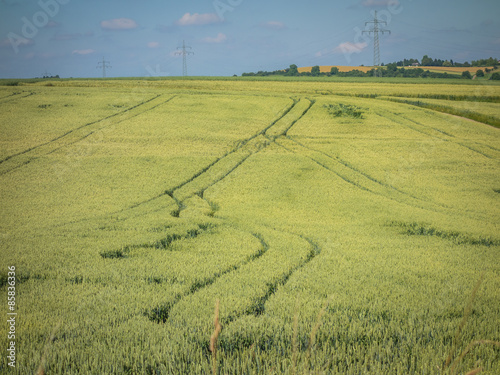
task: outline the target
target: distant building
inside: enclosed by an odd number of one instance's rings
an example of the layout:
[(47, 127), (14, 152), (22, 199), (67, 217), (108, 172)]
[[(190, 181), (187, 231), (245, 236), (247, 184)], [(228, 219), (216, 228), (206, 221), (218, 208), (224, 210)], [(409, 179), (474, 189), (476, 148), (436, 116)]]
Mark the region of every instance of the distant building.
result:
[(416, 63), (412, 63), (412, 66), (416, 67), (421, 65), (417, 62)]

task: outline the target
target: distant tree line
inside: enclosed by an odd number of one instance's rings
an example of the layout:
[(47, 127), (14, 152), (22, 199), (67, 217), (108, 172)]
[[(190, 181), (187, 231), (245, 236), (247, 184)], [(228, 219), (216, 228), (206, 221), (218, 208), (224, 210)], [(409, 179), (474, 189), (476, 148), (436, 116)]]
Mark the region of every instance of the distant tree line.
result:
[(44, 79), (60, 79), (60, 76), (59, 75), (51, 76), (45, 75), (41, 78)]
[[(457, 75), (445, 72), (432, 72), (419, 67), (415, 67), (415, 65), (432, 67), (436, 66), (451, 67), (489, 67), (498, 68), (498, 59), (490, 58), (470, 62), (460, 63), (446, 60), (432, 59), (425, 55), (422, 59), (422, 64), (416, 59), (406, 59), (385, 65), (383, 69), (379, 69), (377, 75), (381, 77), (435, 78), (457, 78)], [(293, 64), (288, 68), (269, 72), (267, 71), (259, 71), (256, 73), (244, 73), (241, 75), (245, 77), (284, 76), (311, 76), (315, 77), (322, 76), (353, 77), (368, 77), (376, 75), (373, 68), (366, 72), (356, 69), (346, 72), (340, 72), (337, 67), (332, 67), (329, 72), (321, 72), (319, 66), (312, 67), (311, 71), (299, 72), (297, 65)], [(478, 77), (484, 77), (486, 73), (490, 73), (492, 69), (486, 68), (484, 70), (479, 68), (475, 74)], [(473, 77), (469, 71), (462, 72), (462, 78), (467, 79), (472, 79)], [(490, 79), (496, 80), (500, 80), (500, 73), (493, 73)], [(406, 68), (412, 66), (412, 70)]]
[[(320, 71), (320, 67), (316, 66), (312, 67), (311, 71), (299, 72), (297, 65), (293, 64), (288, 68), (274, 71), (270, 72), (266, 71), (259, 71), (256, 73), (243, 73), (242, 76), (277, 76), (275, 75), (284, 76), (313, 76), (317, 77), (320, 76), (331, 76), (354, 77), (363, 77), (368, 75), (363, 72), (357, 69), (347, 72), (340, 72), (337, 67), (332, 67), (330, 71), (326, 73)], [(373, 75), (373, 70), (371, 70), (371, 75)]]
[[(375, 69), (371, 69), (366, 72), (356, 69), (341, 73), (337, 67), (332, 67), (329, 72), (320, 72), (320, 67), (316, 66), (312, 67), (311, 71), (299, 73), (296, 65), (291, 65), (290, 68), (270, 72), (264, 71), (260, 71), (256, 73), (243, 73), (242, 77), (287, 76), (293, 76), (298, 77), (302, 76), (323, 77), (373, 77)], [(419, 67), (410, 69), (402, 67), (398, 67), (397, 63), (386, 64), (385, 69), (381, 69), (376, 73), (380, 77), (392, 77), (415, 78), (449, 78), (456, 79), (458, 75), (445, 72), (432, 72)], [(461, 77), (465, 79), (472, 79), (473, 77), (469, 71), (464, 71)], [(476, 77), (484, 77), (486, 72), (480, 69), (476, 73)], [(490, 79), (500, 79), (500, 73), (494, 73)], [(491, 71), (489, 69), (485, 69), (487, 74)]]
[(420, 65), (425, 66), (433, 66), (456, 67), (493, 67), (498, 65), (499, 59), (491, 57), (487, 59), (482, 59), (475, 61), (474, 60), (470, 63), (466, 61), (467, 62), (461, 63), (455, 62), (451, 60), (431, 59), (428, 55), (424, 55), (421, 61)]

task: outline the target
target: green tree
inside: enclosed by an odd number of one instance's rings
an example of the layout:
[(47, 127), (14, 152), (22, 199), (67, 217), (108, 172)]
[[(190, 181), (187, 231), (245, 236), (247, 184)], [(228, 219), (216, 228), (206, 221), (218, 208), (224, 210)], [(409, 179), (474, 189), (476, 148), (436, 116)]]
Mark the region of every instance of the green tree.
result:
[(424, 55), (424, 57), (422, 59), (421, 65), (424, 66), (431, 66), (433, 64), (433, 60), (432, 59), (427, 56), (429, 55)]
[(390, 63), (386, 65), (387, 72), (388, 71), (396, 72), (397, 70), (397, 64), (395, 63)]
[(313, 66), (311, 70), (311, 75), (314, 76), (319, 76), (320, 74), (320, 67), (318, 66)]
[(447, 60), (443, 62), (442, 66), (445, 67), (451, 67), (452, 65), (453, 64), (449, 61)]
[(472, 79), (472, 76), (470, 72), (468, 71), (464, 71), (462, 74), (462, 78), (468, 79)]
[(476, 76), (479, 77), (484, 77), (484, 75), (485, 75), (483, 70), (479, 69), (478, 71), (477, 69)]
[(330, 71), (330, 75), (337, 75), (339, 73), (339, 69), (336, 67), (332, 67)]
[(298, 69), (297, 65), (293, 64), (291, 65), (290, 66), (290, 67), (288, 71), (288, 75), (291, 76), (296, 76), (300, 73), (298, 73)]
[(495, 74), (494, 72), (490, 78), (490, 80), (500, 80), (500, 73), (496, 72)]

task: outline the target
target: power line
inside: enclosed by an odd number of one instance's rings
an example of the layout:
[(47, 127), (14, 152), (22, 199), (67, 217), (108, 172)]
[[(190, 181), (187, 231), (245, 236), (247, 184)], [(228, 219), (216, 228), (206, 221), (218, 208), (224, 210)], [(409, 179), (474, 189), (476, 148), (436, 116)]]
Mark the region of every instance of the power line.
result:
[(174, 54), (178, 55), (182, 55), (183, 59), (183, 76), (186, 77), (187, 75), (187, 55), (191, 55), (190, 54), (194, 55), (194, 52), (188, 51), (185, 49), (192, 49), (192, 47), (188, 46), (185, 45), (185, 41), (183, 39), (183, 45), (184, 46), (176, 48), (179, 50), (180, 49), (182, 51), (178, 51)]
[(380, 65), (380, 48), (379, 33), (385, 34), (386, 33), (391, 33), (391, 31), (386, 29), (380, 28), (379, 25), (384, 23), (387, 28), (387, 22), (383, 21), (379, 21), (377, 17), (377, 12), (375, 10), (374, 21), (370, 21), (365, 23), (365, 27), (369, 24), (373, 24), (373, 29), (371, 30), (363, 31), (363, 33), (369, 34), (373, 33), (374, 37), (374, 76), (377, 76)]
[(106, 61), (103, 56), (103, 60), (99, 62), (96, 68), (98, 69), (102, 69), (103, 74), (103, 78), (106, 78), (106, 69), (108, 68), (112, 68), (109, 61)]

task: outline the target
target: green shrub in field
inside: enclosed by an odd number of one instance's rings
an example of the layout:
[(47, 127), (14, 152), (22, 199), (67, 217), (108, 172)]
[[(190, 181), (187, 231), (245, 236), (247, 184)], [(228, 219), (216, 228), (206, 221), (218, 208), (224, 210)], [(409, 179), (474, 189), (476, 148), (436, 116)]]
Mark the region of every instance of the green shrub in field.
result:
[(500, 73), (496, 72), (492, 74), (490, 78), (490, 80), (500, 80)]
[(339, 104), (330, 104), (324, 106), (333, 117), (347, 117), (357, 119), (363, 119), (363, 111), (361, 108), (354, 105), (338, 103)]

